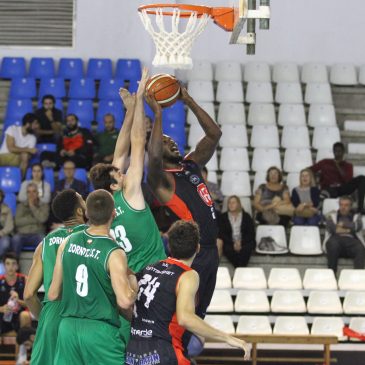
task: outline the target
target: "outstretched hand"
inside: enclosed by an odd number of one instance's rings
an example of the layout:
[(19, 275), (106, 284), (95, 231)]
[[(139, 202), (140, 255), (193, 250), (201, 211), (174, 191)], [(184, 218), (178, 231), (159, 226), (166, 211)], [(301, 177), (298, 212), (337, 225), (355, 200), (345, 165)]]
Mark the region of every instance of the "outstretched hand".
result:
[(142, 97), (145, 92), (146, 85), (149, 79), (149, 72), (147, 67), (143, 67), (141, 79), (139, 82), (137, 93), (138, 98), (139, 97)]
[(146, 91), (145, 95), (145, 99), (148, 104), (156, 116), (156, 114), (161, 114), (162, 110), (161, 106), (156, 100), (153, 96), (150, 96)]
[(182, 101), (187, 102), (191, 100), (192, 99), (187, 90), (186, 87), (184, 87), (180, 82), (180, 98)]
[(240, 348), (244, 351), (244, 360), (246, 361), (250, 359), (251, 353), (251, 345), (242, 340), (232, 336), (229, 336), (229, 338), (227, 342), (230, 346)]
[(120, 88), (119, 90), (119, 94), (122, 100), (124, 105), (127, 110), (134, 109), (136, 100), (136, 96), (134, 94), (130, 94), (130, 93), (127, 89), (123, 88)]

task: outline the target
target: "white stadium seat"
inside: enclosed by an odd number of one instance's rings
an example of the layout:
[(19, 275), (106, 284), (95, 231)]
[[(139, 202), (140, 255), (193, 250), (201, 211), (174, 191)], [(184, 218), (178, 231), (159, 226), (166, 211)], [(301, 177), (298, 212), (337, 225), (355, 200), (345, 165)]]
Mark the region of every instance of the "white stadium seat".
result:
[(303, 148), (310, 148), (310, 143), (308, 127), (304, 126), (294, 126), (288, 125), (284, 127), (282, 133), (281, 146), (284, 148), (294, 148), (298, 149)]
[(217, 276), (215, 289), (227, 289), (232, 287), (232, 284), (230, 274), (228, 269), (229, 268), (220, 266), (217, 271)]
[[(265, 237), (271, 237), (275, 241), (277, 245), (283, 248), (282, 250), (274, 252), (270, 252), (271, 255), (272, 254), (283, 254), (288, 252), (287, 245), (285, 230), (283, 226), (275, 225), (258, 225), (256, 231), (256, 242), (259, 243), (262, 238)], [(256, 252), (261, 253), (268, 254), (269, 252), (267, 251), (262, 252), (257, 246), (256, 248)]]
[(267, 284), (265, 274), (262, 268), (250, 268), (236, 268), (233, 278), (233, 287), (243, 289), (267, 289)]
[(326, 198), (325, 200), (324, 198), (322, 210), (323, 215), (326, 215), (332, 212), (336, 212), (339, 208), (339, 199), (337, 198)]
[(229, 334), (234, 334), (235, 330), (233, 322), (231, 316), (227, 315), (206, 315), (204, 319), (204, 321), (214, 328)]
[(318, 127), (314, 128), (313, 136), (312, 147), (316, 149), (323, 148), (329, 149), (332, 148), (333, 144), (337, 142), (340, 142), (341, 140), (340, 132), (338, 127)]
[(308, 125), (312, 127), (329, 127), (337, 125), (336, 118), (335, 109), (332, 104), (311, 104), (309, 108), (308, 119)]
[(243, 85), (241, 81), (219, 81), (218, 84), (217, 88), (216, 101), (221, 102), (244, 102)]
[(273, 103), (273, 97), (272, 84), (269, 82), (249, 82), (247, 85), (246, 98), (246, 102), (251, 103)]
[(194, 64), (192, 69), (188, 71), (187, 72), (187, 77), (188, 81), (198, 81), (196, 80), (205, 81), (212, 81), (213, 79), (213, 67), (211, 62), (210, 61), (200, 60), (194, 60)]
[(340, 274), (339, 280), (338, 281), (338, 285), (340, 290), (350, 290), (354, 291), (359, 290), (365, 291), (365, 270), (353, 269), (343, 269)]
[(299, 83), (295, 83), (291, 82), (285, 83), (281, 82), (276, 85), (275, 102), (281, 104), (281, 103), (292, 104), (299, 104), (303, 102), (303, 98), (301, 84)]
[(364, 85), (365, 85), (365, 64), (364, 64), (360, 66), (359, 71), (359, 84)]
[(288, 186), (289, 190), (290, 194), (294, 188), (298, 186), (299, 186), (300, 179), (300, 175), (299, 172), (289, 172), (286, 178), (286, 185)]
[(285, 290), (294, 289), (302, 289), (302, 281), (298, 269), (294, 268), (272, 268), (269, 275), (268, 282), (268, 287), (271, 289), (287, 289)]
[(243, 103), (220, 103), (218, 111), (218, 116), (217, 120), (220, 125), (227, 124), (245, 124), (246, 122), (245, 110), (244, 105)]
[(188, 87), (187, 89), (191, 97), (195, 100), (201, 102), (212, 102), (214, 101), (214, 97), (213, 84), (211, 81), (189, 81), (188, 83)]
[(290, 82), (292, 83), (299, 82), (299, 73), (297, 64), (293, 63), (276, 63), (273, 67), (273, 74), (272, 76), (273, 82), (279, 83), (282, 82)]
[(223, 290), (219, 289), (221, 290), (215, 290), (213, 294), (212, 299), (209, 306), (207, 310), (208, 313), (215, 312), (232, 312), (233, 310), (233, 301), (229, 290)]
[(280, 335), (309, 335), (309, 330), (305, 318), (296, 316), (284, 317), (278, 316), (276, 319), (273, 331), (273, 334)]
[(235, 306), (235, 312), (254, 312), (259, 313), (270, 312), (270, 307), (268, 299), (265, 291), (259, 290), (239, 290), (236, 297)]
[(249, 62), (244, 65), (244, 81), (247, 82), (271, 82), (271, 73), (269, 64), (264, 62)]
[(208, 170), (208, 180), (209, 182), (217, 184), (218, 182), (217, 172), (212, 170)]
[(303, 148), (299, 149), (293, 148), (289, 148), (285, 150), (284, 159), (284, 164), (283, 162), (284, 171), (289, 172), (298, 172), (307, 167), (312, 165), (312, 156), (311, 152), (309, 148)]
[(307, 304), (308, 313), (329, 314), (343, 314), (341, 302), (337, 292), (335, 291), (312, 291), (309, 296)]
[(319, 228), (314, 226), (296, 226), (296, 225), (291, 228), (290, 236), (289, 249), (292, 254), (301, 255), (318, 255), (322, 254), (321, 241)]
[(255, 148), (253, 154), (251, 169), (256, 172), (259, 171), (267, 171), (269, 167), (274, 166), (279, 167), (277, 168), (281, 169), (281, 162), (279, 149), (271, 148)]
[(273, 104), (267, 103), (251, 103), (249, 107), (248, 116), (248, 125), (254, 126), (257, 125), (275, 125), (276, 123), (275, 108)]
[[(199, 106), (214, 120), (216, 120), (215, 113), (214, 104), (211, 102), (199, 102)], [(199, 123), (195, 115), (191, 110), (192, 109), (188, 109), (187, 116), (187, 123), (190, 125)]]
[(246, 127), (245, 125), (231, 124), (226, 124), (221, 126), (222, 135), (220, 139), (219, 144), (221, 147), (247, 147), (248, 145), (247, 132)]
[(351, 154), (365, 154), (365, 143), (349, 143), (348, 146), (348, 153)]
[(365, 175), (365, 166), (359, 166), (355, 165), (354, 167), (353, 165), (353, 171), (354, 177), (360, 176), (361, 175)]
[[(363, 334), (365, 334), (365, 318), (363, 317), (357, 317), (355, 318), (351, 318), (349, 326), (349, 328), (356, 332)], [(358, 342), (359, 340), (355, 338), (350, 338), (351, 341)]]
[(266, 182), (266, 178), (267, 172), (265, 171), (257, 171), (254, 176), (253, 190), (254, 194), (258, 188), (261, 184), (265, 184)]
[[(251, 201), (250, 197), (244, 196), (239, 196), (241, 203), (241, 205), (245, 212), (252, 216), (252, 210)], [(226, 212), (227, 210), (227, 205), (229, 196), (225, 196), (223, 201), (222, 208), (222, 212)]]
[(331, 90), (330, 85), (329, 83), (308, 83), (306, 87), (305, 94), (305, 103), (310, 104), (331, 104), (333, 103)]
[(280, 144), (279, 143), (279, 135), (277, 126), (273, 125), (255, 125), (252, 129), (251, 135), (250, 146), (256, 148), (278, 148)]
[(224, 171), (222, 174), (221, 184), (221, 188), (223, 195), (229, 196), (230, 195), (247, 196), (251, 196), (251, 189), (250, 180), (248, 172), (228, 171)]
[(311, 334), (318, 336), (336, 336), (340, 341), (344, 341), (348, 338), (343, 335), (343, 331), (344, 323), (342, 318), (330, 317), (315, 317), (311, 329)]
[(332, 149), (326, 148), (320, 148), (317, 150), (316, 157), (316, 162), (318, 162), (324, 159), (329, 159), (327, 158), (333, 159), (334, 156), (333, 153)]
[(364, 315), (365, 313), (365, 291), (348, 291), (345, 296), (345, 297), (343, 305), (344, 313), (347, 314), (353, 314)]
[(302, 126), (306, 124), (306, 119), (304, 105), (302, 104), (281, 104), (279, 107), (278, 120), (278, 124), (281, 126), (293, 125), (294, 126)]
[(206, 165), (207, 169), (210, 171), (214, 171), (218, 170), (218, 163), (217, 152), (215, 151), (212, 156), (211, 158)]
[(344, 123), (344, 130), (346, 131), (365, 132), (365, 121), (355, 120), (346, 120)]
[(241, 81), (242, 79), (242, 70), (241, 65), (239, 62), (231, 61), (222, 61), (217, 63), (216, 62), (215, 73), (215, 80), (218, 81)]
[(237, 327), (236, 333), (240, 335), (268, 335), (272, 334), (272, 330), (268, 316), (240, 316)]
[(301, 292), (297, 290), (279, 290), (274, 292), (271, 302), (271, 311), (275, 313), (306, 313), (306, 307), (305, 302), (303, 296)]
[(191, 148), (195, 148), (198, 142), (203, 138), (205, 134), (204, 131), (200, 125), (201, 124), (192, 124), (190, 127), (188, 137), (188, 144)]
[(357, 85), (358, 82), (356, 69), (354, 64), (346, 63), (338, 63), (340, 64), (335, 64), (331, 66), (330, 73), (330, 80), (331, 84), (349, 86), (353, 85)]
[(303, 280), (304, 289), (309, 290), (337, 290), (337, 283), (336, 278), (332, 269), (306, 269)]
[(301, 76), (301, 81), (306, 84), (309, 83), (328, 83), (328, 73), (326, 65), (321, 63), (306, 63), (302, 65)]
[(225, 171), (249, 171), (250, 169), (248, 153), (246, 148), (227, 147), (223, 147), (221, 151), (220, 164), (220, 170)]

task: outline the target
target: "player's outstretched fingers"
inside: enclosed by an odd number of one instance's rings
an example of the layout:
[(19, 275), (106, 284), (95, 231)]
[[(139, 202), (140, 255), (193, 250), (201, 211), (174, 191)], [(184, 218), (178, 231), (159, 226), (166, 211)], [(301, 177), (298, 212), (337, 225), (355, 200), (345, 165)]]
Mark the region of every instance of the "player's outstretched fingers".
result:
[(123, 88), (120, 88), (119, 90), (119, 94), (123, 102), (123, 103), (127, 110), (130, 108), (133, 108), (135, 104), (135, 95), (130, 93), (127, 89)]

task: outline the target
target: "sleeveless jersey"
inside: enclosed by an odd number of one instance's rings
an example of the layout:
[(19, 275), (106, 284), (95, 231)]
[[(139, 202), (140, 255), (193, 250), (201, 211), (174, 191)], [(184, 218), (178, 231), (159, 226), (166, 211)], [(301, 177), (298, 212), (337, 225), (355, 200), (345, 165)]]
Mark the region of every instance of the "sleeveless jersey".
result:
[(175, 191), (173, 196), (170, 201), (165, 204), (176, 216), (176, 219), (193, 220), (199, 225), (201, 238), (200, 243), (203, 246), (215, 246), (218, 233), (217, 217), (213, 202), (208, 189), (204, 181), (198, 166), (193, 160), (183, 160), (181, 169), (165, 170), (173, 174), (175, 185)]
[(67, 237), (71, 234), (75, 232), (81, 231), (87, 227), (84, 223), (79, 225), (66, 227), (61, 227), (50, 233), (43, 239), (42, 244), (42, 251), (43, 273), (43, 283), (45, 292), (44, 299), (44, 303), (48, 302), (48, 291), (52, 281), (54, 268), (56, 260), (57, 253), (59, 246), (63, 241)]
[(182, 345), (182, 337), (186, 329), (178, 325), (176, 314), (176, 287), (181, 275), (187, 271), (191, 270), (191, 268), (176, 260), (169, 258), (160, 262), (148, 266), (143, 270), (137, 274), (139, 289), (138, 296), (135, 305), (131, 328), (131, 337), (136, 339), (140, 338), (147, 339), (151, 338), (156, 339), (161, 339), (169, 342), (176, 348), (183, 350)]
[(166, 256), (160, 234), (151, 211), (148, 205), (142, 210), (136, 210), (131, 207), (125, 199), (122, 191), (119, 191), (114, 194), (114, 199), (116, 212), (116, 216), (111, 227), (111, 234), (120, 246), (126, 253), (128, 261), (128, 266), (136, 273), (148, 265), (166, 258)]
[(110, 254), (116, 249), (120, 249), (114, 240), (106, 236), (95, 236), (88, 233), (86, 229), (71, 235), (64, 249), (62, 262), (63, 272), (63, 285), (62, 300), (63, 306), (62, 317), (74, 317), (104, 321), (112, 325), (119, 327), (120, 323), (118, 313), (116, 297), (113, 290), (110, 277), (107, 269), (107, 265)]

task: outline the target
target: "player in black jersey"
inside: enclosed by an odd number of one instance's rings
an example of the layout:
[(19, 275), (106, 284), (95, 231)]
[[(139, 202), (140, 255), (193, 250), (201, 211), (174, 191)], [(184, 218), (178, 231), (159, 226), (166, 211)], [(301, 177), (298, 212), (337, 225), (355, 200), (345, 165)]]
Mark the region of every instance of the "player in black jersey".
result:
[(249, 345), (243, 341), (213, 328), (195, 314), (195, 298), (199, 284), (199, 275), (190, 267), (199, 249), (199, 229), (196, 223), (181, 220), (174, 223), (169, 231), (169, 245), (172, 257), (147, 267), (137, 274), (139, 290), (135, 304), (131, 328), (131, 338), (126, 350), (126, 364), (131, 365), (147, 364), (152, 365), (191, 365), (182, 344), (182, 337), (186, 329), (198, 336), (224, 342), (235, 347), (242, 348), (245, 352), (245, 361), (249, 358)]

